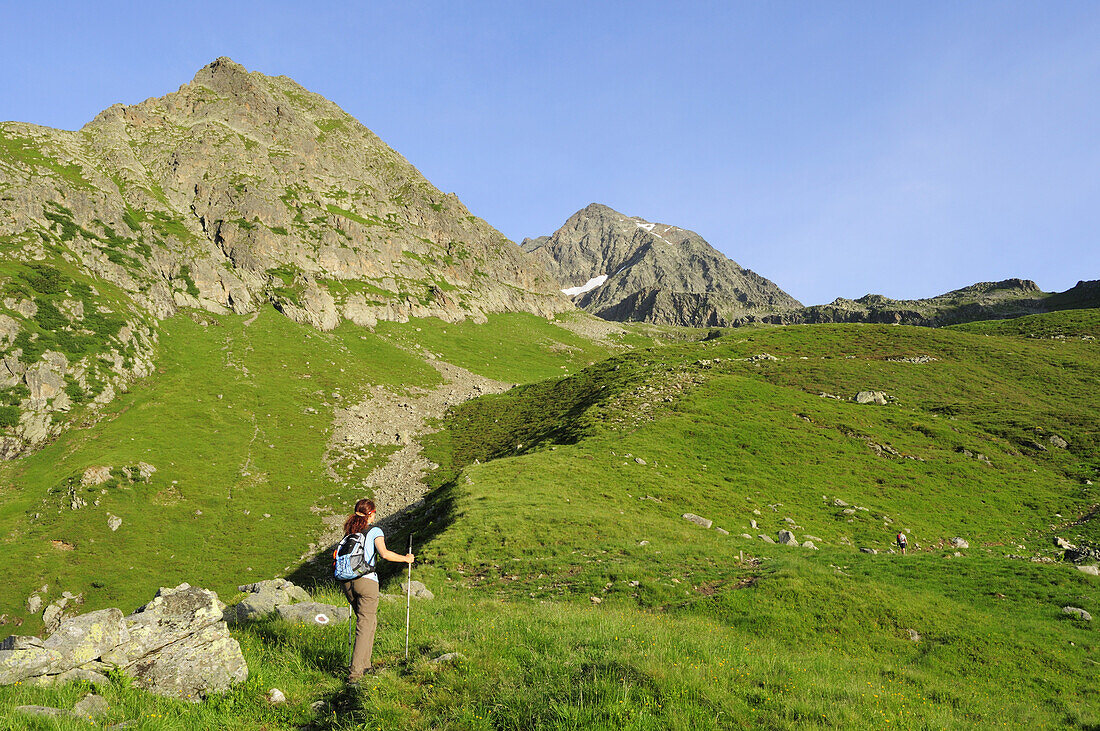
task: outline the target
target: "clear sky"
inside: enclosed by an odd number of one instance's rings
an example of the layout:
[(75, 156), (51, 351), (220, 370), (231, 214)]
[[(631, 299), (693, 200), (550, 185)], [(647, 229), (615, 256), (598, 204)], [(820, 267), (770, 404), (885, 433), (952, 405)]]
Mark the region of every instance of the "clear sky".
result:
[(807, 305), (874, 292), (900, 298), (929, 296), (972, 283), (1015, 276), (1033, 279), (1046, 291), (1061, 290), (1100, 274), (1100, 3), (1067, 0), (1026, 2), (540, 2), (344, 2), (317, 8), (304, 2), (70, 3), (0, 1), (4, 43), (0, 44), (0, 118), (75, 130), (112, 102), (133, 103), (174, 90), (212, 59), (225, 54), (252, 70), (287, 75), (338, 103), (410, 160), (439, 188), (457, 193), (470, 209), (514, 239), (550, 233), (588, 202), (602, 202), (622, 212), (695, 230), (735, 261), (771, 279)]

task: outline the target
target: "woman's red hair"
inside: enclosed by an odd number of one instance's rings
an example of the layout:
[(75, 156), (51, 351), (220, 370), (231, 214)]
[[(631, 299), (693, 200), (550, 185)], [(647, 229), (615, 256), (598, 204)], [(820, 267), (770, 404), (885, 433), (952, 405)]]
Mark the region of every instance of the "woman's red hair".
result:
[(355, 505), (355, 512), (344, 522), (344, 534), (345, 536), (357, 533), (365, 533), (369, 527), (369, 515), (375, 511), (375, 505), (373, 501), (369, 499), (360, 499)]

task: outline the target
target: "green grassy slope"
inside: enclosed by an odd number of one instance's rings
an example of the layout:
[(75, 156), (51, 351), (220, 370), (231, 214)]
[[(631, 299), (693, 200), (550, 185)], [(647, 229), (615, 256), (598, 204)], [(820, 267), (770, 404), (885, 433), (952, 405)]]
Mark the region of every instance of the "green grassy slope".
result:
[[(425, 360), (384, 338), (345, 322), (332, 333), (321, 333), (265, 309), (254, 322), (243, 316), (183, 315), (163, 322), (157, 372), (114, 401), (99, 424), (65, 433), (57, 442), (29, 457), (0, 466), (0, 535), (4, 535), (1, 564), (9, 573), (8, 587), (0, 600), (0, 613), (24, 617), (23, 600), (38, 586), (49, 584), (48, 602), (63, 590), (86, 593), (86, 608), (140, 606), (158, 587), (186, 581), (231, 595), (244, 579), (286, 574), (319, 531), (322, 515), (331, 509), (340, 513), (363, 492), (361, 481), (387, 455), (383, 448), (365, 455), (354, 471), (330, 476), (323, 461), (335, 405), (360, 399), (370, 383), (404, 387), (435, 385), (441, 377)], [(557, 348), (571, 347), (592, 360), (609, 352), (529, 314), (493, 316), (477, 333), (511, 354), (508, 375), (522, 381), (543, 375)], [(80, 485), (85, 468), (111, 465), (113, 478), (100, 486)], [(128, 471), (143, 461), (157, 468), (147, 483)], [(39, 618), (27, 616), (21, 632), (40, 630)], [(117, 533), (108, 530), (108, 514), (123, 518)], [(88, 502), (82, 509), (69, 509), (73, 495)], [(524, 332), (538, 332), (540, 342), (530, 346)], [(566, 370), (581, 368), (589, 361), (572, 359)], [(422, 321), (425, 330), (440, 321)], [(16, 627), (0, 627), (6, 635)]]
[[(1100, 345), (1100, 311), (1080, 311), (944, 331), (878, 325), (732, 329), (717, 340), (676, 344), (613, 356), (571, 376), (539, 382), (461, 405), (429, 440), (428, 453), (439, 464), (432, 498), (390, 542), (414, 531), (421, 577), (438, 599), (413, 605), (413, 662), (403, 666), (402, 607), (383, 602), (377, 656), (390, 667), (361, 692), (339, 687), (343, 629), (304, 630), (268, 621), (237, 630), (254, 673), (246, 685), (199, 707), (152, 699), (115, 684), (107, 689), (114, 721), (140, 719), (139, 728), (653, 728), (1091, 728), (1100, 724), (1100, 696), (1093, 681), (1100, 654), (1095, 628), (1061, 614), (1067, 604), (1100, 614), (1100, 582), (1066, 565), (1028, 560), (1056, 556), (1050, 537), (1095, 541), (1100, 467)], [(72, 704), (79, 691), (22, 688), (0, 689), (0, 713), (19, 703)], [(429, 348), (506, 378), (493, 360), (445, 339), (439, 324)], [(811, 534), (820, 550), (768, 545), (755, 536), (789, 527), (802, 539)], [(541, 376), (553, 363), (514, 344), (511, 358)], [(884, 406), (846, 401), (861, 389), (884, 390), (893, 400)], [(898, 529), (908, 532), (914, 550), (904, 557), (888, 551)], [(271, 709), (261, 698), (272, 685), (287, 691), (289, 705)], [(686, 511), (710, 518), (729, 535), (682, 520)], [(455, 665), (434, 665), (427, 660), (449, 650), (465, 656)], [(461, 335), (498, 348), (491, 329)], [(418, 323), (390, 337), (415, 337), (431, 330)], [(948, 541), (957, 535), (970, 541), (957, 558)], [(889, 360), (920, 355), (937, 359), (917, 364)], [(1047, 339), (1069, 327), (1076, 338)], [(766, 352), (780, 360), (746, 360)]]

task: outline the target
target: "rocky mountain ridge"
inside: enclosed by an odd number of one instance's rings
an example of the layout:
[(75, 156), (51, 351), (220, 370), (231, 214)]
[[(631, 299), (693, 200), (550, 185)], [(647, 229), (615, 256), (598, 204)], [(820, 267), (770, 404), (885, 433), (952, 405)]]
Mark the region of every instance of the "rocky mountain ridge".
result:
[(1068, 309), (1100, 306), (1100, 280), (1080, 281), (1075, 287), (1060, 293), (1044, 293), (1034, 281), (1014, 278), (995, 282), (982, 282), (929, 298), (913, 300), (896, 300), (877, 294), (869, 294), (854, 300), (838, 298), (828, 305), (815, 305), (781, 313), (746, 316), (733, 321), (734, 326), (758, 323), (784, 324), (861, 323), (897, 324), (936, 327), (981, 320), (1003, 319)]
[(528, 256), (542, 264), (558, 280), (564, 293), (573, 297), (577, 306), (608, 320), (641, 321), (684, 326), (724, 326), (741, 317), (789, 311), (802, 305), (770, 281), (726, 258), (693, 231), (624, 215), (604, 205), (593, 203), (575, 214), (551, 236), (524, 240), (521, 245)]
[(130, 106), (115, 104), (76, 132), (11, 122), (0, 124), (0, 457), (12, 458), (52, 437), (75, 404), (89, 402), (97, 407), (150, 371), (158, 321), (185, 307), (217, 313), (245, 313), (270, 304), (292, 319), (327, 330), (346, 320), (371, 328), (379, 321), (434, 316), (452, 322), (468, 318), (481, 322), (491, 312), (524, 311), (546, 316), (572, 308), (551, 279), (490, 225), (470, 213), (455, 196), (438, 191), (406, 160), (338, 106), (287, 79), (248, 71), (228, 58), (218, 58), (175, 92)]

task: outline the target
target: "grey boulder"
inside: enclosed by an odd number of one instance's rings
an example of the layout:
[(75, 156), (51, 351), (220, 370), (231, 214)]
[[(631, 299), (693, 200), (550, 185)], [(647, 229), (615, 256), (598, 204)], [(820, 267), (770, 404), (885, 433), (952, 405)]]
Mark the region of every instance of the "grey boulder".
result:
[(237, 641), (231, 638), (224, 622), (217, 622), (160, 649), (151, 655), (139, 659), (127, 668), (127, 672), (134, 678), (137, 685), (160, 695), (196, 702), (213, 692), (225, 692), (232, 684), (242, 682), (248, 678), (248, 669)]
[(278, 616), (287, 621), (322, 626), (348, 620), (350, 616), (350, 606), (341, 606), (329, 605), (316, 602), (303, 602), (296, 604), (288, 604), (280, 605), (275, 609)]
[(711, 528), (713, 524), (713, 521), (691, 513), (684, 513), (681, 518), (705, 528)]
[(434, 599), (434, 595), (423, 583), (413, 580), (410, 587), (410, 582), (406, 580), (401, 583), (402, 591), (411, 594), (412, 598), (428, 600)]
[(1062, 607), (1062, 612), (1067, 615), (1075, 617), (1081, 620), (1091, 622), (1092, 618), (1090, 613), (1081, 608), (1069, 606)]
[(794, 546), (798, 546), (799, 542), (792, 532), (788, 530), (780, 530), (778, 533), (778, 543), (783, 545)]
[(114, 648), (129, 640), (129, 633), (121, 611), (117, 607), (88, 613), (64, 620), (57, 631), (42, 643), (44, 648), (58, 652), (61, 656), (66, 669), (78, 666), (97, 659)]

